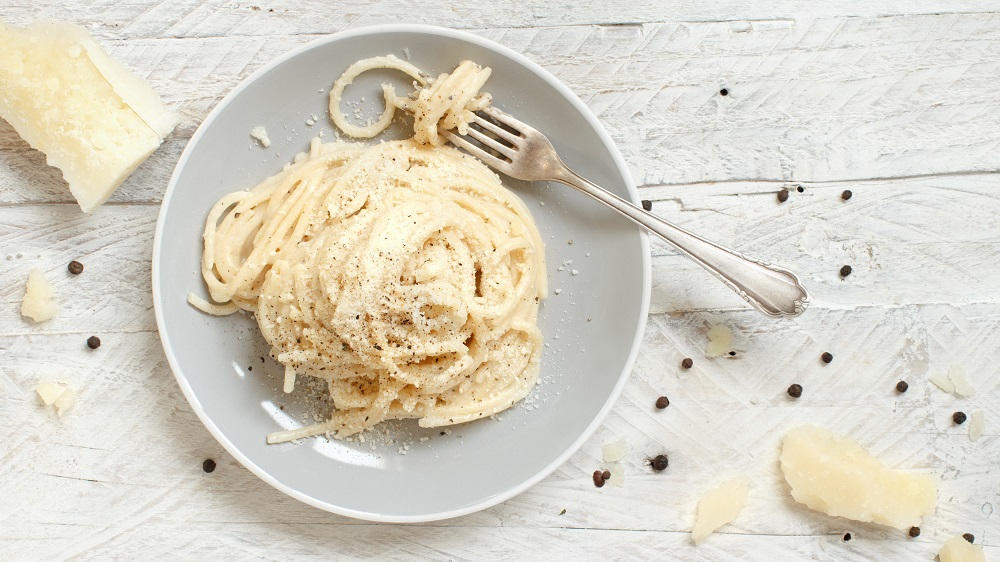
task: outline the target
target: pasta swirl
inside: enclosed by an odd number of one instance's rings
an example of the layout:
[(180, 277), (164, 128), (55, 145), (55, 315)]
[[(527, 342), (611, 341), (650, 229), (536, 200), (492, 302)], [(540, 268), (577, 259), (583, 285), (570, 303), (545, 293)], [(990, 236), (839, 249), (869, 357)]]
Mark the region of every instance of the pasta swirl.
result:
[[(502, 185), (499, 177), (476, 159), (439, 143), (438, 128), (468, 127), (469, 112), (490, 100), (479, 91), (490, 71), (464, 61), (452, 74), (426, 81), (415, 67), (392, 57), (378, 57), (353, 64), (331, 90), (331, 119), (348, 134), (371, 137), (389, 124), (397, 107), (415, 113), (415, 138), (372, 145), (312, 142), (309, 152), (254, 188), (225, 195), (211, 209), (205, 223), (202, 273), (213, 303), (191, 296), (192, 304), (211, 314), (227, 314), (239, 309), (253, 312), (274, 358), (286, 367), (286, 393), (300, 374), (326, 380), (335, 409), (330, 421), (268, 435), (269, 444), (320, 434), (351, 435), (389, 419), (417, 418), (421, 427), (433, 427), (471, 421), (507, 409), (530, 391), (537, 379), (542, 340), (537, 324), (538, 301), (546, 295), (544, 247), (525, 203)], [(339, 94), (362, 71), (378, 67), (395, 68), (413, 77), (422, 88), (407, 98), (398, 98), (390, 87), (385, 88), (386, 111), (369, 127), (350, 126), (339, 112)]]

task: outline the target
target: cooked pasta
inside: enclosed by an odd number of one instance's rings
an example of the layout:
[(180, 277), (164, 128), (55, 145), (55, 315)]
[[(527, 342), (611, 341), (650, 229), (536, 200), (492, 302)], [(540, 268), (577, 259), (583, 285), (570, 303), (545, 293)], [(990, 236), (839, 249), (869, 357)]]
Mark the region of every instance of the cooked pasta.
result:
[[(415, 138), (372, 145), (312, 142), (309, 152), (254, 188), (225, 195), (212, 208), (205, 223), (202, 273), (213, 303), (193, 296), (188, 301), (205, 312), (224, 315), (239, 309), (253, 312), (274, 358), (285, 366), (285, 391), (290, 393), (299, 374), (326, 380), (335, 410), (330, 421), (268, 435), (269, 444), (320, 434), (351, 435), (389, 419), (416, 418), (424, 428), (472, 421), (509, 408), (532, 389), (537, 379), (542, 337), (537, 325), (538, 302), (546, 293), (543, 243), (525, 204), (502, 185), (498, 176), (476, 159), (439, 143), (438, 128), (466, 128), (470, 111), (490, 101), (480, 90), (490, 71), (465, 61), (451, 74), (427, 81), (414, 66), (393, 57), (378, 57), (353, 64), (331, 90), (331, 118), (347, 135), (371, 136), (388, 126), (397, 107), (414, 114)], [(378, 67), (394, 68), (411, 75), (421, 88), (404, 99), (385, 87), (386, 112), (370, 127), (348, 125), (339, 110), (340, 93), (361, 71)]]

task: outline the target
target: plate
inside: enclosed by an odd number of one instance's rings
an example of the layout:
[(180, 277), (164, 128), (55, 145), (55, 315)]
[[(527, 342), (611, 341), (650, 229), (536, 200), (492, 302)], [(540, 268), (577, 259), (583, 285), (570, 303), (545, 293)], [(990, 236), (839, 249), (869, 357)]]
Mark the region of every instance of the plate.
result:
[[(154, 240), (152, 287), (158, 328), (167, 359), (186, 398), (211, 434), (242, 464), (266, 482), (297, 499), (330, 512), (372, 521), (413, 522), (455, 517), (495, 505), (529, 488), (564, 462), (598, 426), (619, 395), (634, 363), (646, 318), (650, 289), (650, 259), (646, 235), (612, 212), (566, 186), (503, 180), (527, 202), (546, 244), (550, 294), (540, 307), (540, 323), (545, 339), (539, 386), (521, 404), (490, 419), (441, 429), (421, 429), (412, 421), (395, 423), (364, 443), (316, 439), (281, 445), (266, 445), (266, 433), (300, 425), (310, 408), (304, 388), (286, 396), (281, 391), (281, 366), (267, 358), (267, 347), (250, 316), (210, 317), (185, 304), (189, 290), (206, 296), (199, 268), (203, 221), (212, 204), (225, 193), (250, 187), (278, 170), (318, 134), (330, 141), (335, 135), (326, 111), (330, 84), (349, 64), (364, 57), (391, 54), (406, 58), (431, 74), (449, 71), (465, 58), (493, 68), (486, 90), (493, 94), (496, 105), (545, 132), (571, 168), (621, 196), (636, 202), (637, 194), (623, 159), (593, 114), (565, 85), (527, 58), (477, 35), (448, 29), (414, 25), (386, 25), (346, 31), (318, 40), (265, 66), (228, 94), (201, 124), (180, 158), (164, 196)], [(344, 96), (349, 117), (363, 108), (372, 116), (381, 110), (378, 82), (400, 77), (376, 72), (359, 78)], [(273, 144), (264, 150), (248, 134), (257, 124), (265, 126)], [(385, 133), (399, 137), (403, 126)]]

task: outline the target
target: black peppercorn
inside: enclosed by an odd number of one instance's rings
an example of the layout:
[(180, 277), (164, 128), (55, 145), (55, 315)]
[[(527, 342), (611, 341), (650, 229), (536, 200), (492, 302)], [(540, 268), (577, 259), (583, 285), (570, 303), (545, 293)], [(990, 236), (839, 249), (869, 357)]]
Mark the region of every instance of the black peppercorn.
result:
[(921, 532), (920, 528), (915, 526), (914, 526), (910, 528), (908, 532), (909, 536), (914, 538), (919, 536)]
[(851, 540), (852, 538), (852, 536), (850, 532), (843, 534), (843, 540), (846, 542)]
[(789, 191), (786, 189), (781, 189), (777, 194), (777, 198), (779, 202), (786, 202), (789, 197)]
[(669, 399), (665, 396), (659, 396), (655, 402), (655, 407), (658, 409), (664, 409), (669, 406)]
[(896, 384), (895, 388), (898, 393), (903, 393), (907, 391), (908, 389), (908, 383), (905, 381), (900, 381)]
[(799, 398), (802, 394), (802, 386), (796, 383), (789, 386), (787, 390), (787, 394), (794, 398)]
[(690, 358), (684, 358), (681, 363), (681, 366), (685, 369), (690, 369), (693, 365), (693, 360)]
[(81, 274), (84, 268), (83, 264), (75, 260), (68, 263), (68, 270), (71, 274), (76, 275)]
[(641, 203), (642, 208), (646, 211), (651, 211), (652, 207), (652, 202), (649, 200), (642, 200)]
[(851, 190), (844, 190), (841, 195), (842, 200), (850, 200), (853, 194)]
[(595, 470), (592, 476), (593, 482), (596, 487), (600, 488), (605, 484), (605, 480), (603, 476), (603, 472), (600, 470)]
[(655, 471), (662, 471), (668, 467), (669, 460), (666, 454), (661, 454), (654, 457), (649, 461), (652, 469)]
[(605, 480), (607, 480), (611, 478), (611, 472), (608, 470), (604, 470), (602, 474), (602, 478)]
[(841, 277), (845, 277), (849, 276), (852, 272), (853, 271), (851, 266), (849, 265), (843, 265), (839, 272)]
[(828, 352), (824, 352), (821, 356), (821, 359), (823, 362), (828, 364), (832, 362), (833, 358), (832, 354)]
[(211, 459), (206, 459), (203, 463), (202, 468), (205, 473), (210, 473), (214, 471), (216, 467), (216, 462)]
[(729, 93), (727, 88), (722, 88), (719, 93), (720, 93), (721, 96), (727, 96), (728, 94)]
[(87, 346), (91, 349), (95, 349), (99, 348), (101, 344), (101, 340), (96, 336), (90, 336), (86, 341)]
[(964, 539), (970, 543), (974, 543), (974, 539), (975, 539), (974, 535), (970, 533), (965, 533), (962, 535)]
[(954, 424), (959, 425), (963, 424), (967, 419), (966, 413), (959, 411), (953, 413), (952, 418)]

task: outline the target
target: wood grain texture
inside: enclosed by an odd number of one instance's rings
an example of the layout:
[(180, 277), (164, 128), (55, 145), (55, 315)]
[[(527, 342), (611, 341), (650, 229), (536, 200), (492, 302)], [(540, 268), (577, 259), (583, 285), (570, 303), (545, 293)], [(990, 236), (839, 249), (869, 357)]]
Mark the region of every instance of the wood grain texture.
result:
[[(812, 2), (794, 0), (642, 3), (613, 0), (575, 5), (530, 0), (516, 5), (414, 1), (276, 2), (209, 1), (64, 3), (0, 0), (4, 21), (20, 25), (37, 18), (69, 19), (87, 26), (117, 58), (146, 78), (182, 115), (182, 123), (158, 151), (95, 214), (81, 215), (55, 171), (0, 121), (0, 495), (0, 558), (5, 560), (143, 558), (295, 559), (309, 557), (412, 559), (580, 558), (711, 560), (930, 560), (943, 540), (957, 533), (973, 532), (993, 559), (1000, 557), (1000, 371), (1000, 107), (991, 82), (1000, 65), (1000, 13), (994, 1)], [(424, 525), (375, 525), (320, 512), (269, 488), (228, 456), (196, 419), (170, 374), (156, 335), (150, 296), (150, 254), (159, 200), (179, 154), (205, 115), (239, 81), (268, 61), (327, 32), (400, 19), (411, 12), (418, 21), (473, 30), (527, 54), (570, 85), (609, 128), (655, 213), (745, 252), (795, 268), (815, 297), (811, 311), (791, 322), (764, 320), (673, 249), (654, 241), (652, 310), (637, 364), (619, 402), (598, 432), (563, 466), (531, 490), (499, 506), (466, 517)], [(851, 434), (891, 465), (928, 471), (940, 481), (939, 505), (916, 540), (893, 530), (818, 515), (790, 501), (777, 466), (777, 444), (784, 430), (809, 421)], [(752, 475), (750, 502), (737, 520), (696, 549), (687, 535), (699, 493), (737, 470)], [(42, 325), (27, 324), (17, 312), (27, 270), (40, 266), (54, 285), (61, 307), (58, 317)], [(38, 405), (32, 390), (38, 378), (64, 378), (80, 391), (80, 404), (62, 421)], [(623, 486), (595, 489), (588, 475), (602, 466), (601, 445), (621, 438), (630, 445)], [(959, 364), (978, 392), (968, 400), (946, 395), (926, 380)], [(705, 359), (706, 330), (718, 322), (733, 329), (735, 357)], [(988, 431), (976, 444), (949, 418), (957, 410), (984, 410)], [(668, 471), (654, 475), (644, 459), (664, 451), (672, 458)], [(74, 277), (65, 271), (72, 258), (85, 262), (85, 273)], [(783, 392), (794, 381), (805, 389), (795, 402)], [(89, 351), (83, 341), (91, 334), (102, 337), (102, 348)], [(660, 393), (672, 399), (664, 412), (651, 406)], [(219, 461), (212, 475), (200, 471), (206, 457)], [(677, 368), (683, 356), (696, 359), (690, 372)], [(774, 194), (791, 188), (790, 200), (779, 205)], [(899, 379), (911, 385), (903, 396), (892, 390)], [(824, 350), (836, 356), (828, 366), (817, 359)], [(845, 280), (836, 273), (846, 263), (854, 270)], [(855, 192), (850, 202), (838, 198), (844, 188)]]
[[(650, 185), (732, 180), (808, 181), (821, 182), (935, 174), (1000, 171), (1000, 99), (993, 95), (991, 79), (1000, 69), (1000, 14), (950, 14), (882, 17), (759, 21), (746, 30), (730, 22), (668, 23), (480, 30), (485, 36), (522, 51), (570, 85), (599, 116), (622, 151), (639, 185)], [(250, 73), (278, 55), (315, 39), (315, 35), (256, 36), (117, 39), (104, 41), (110, 52), (150, 81), (169, 104), (181, 110), (182, 122), (160, 151), (118, 190), (112, 201), (158, 201), (178, 155), (200, 121), (223, 95)], [(31, 152), (8, 125), (0, 126), (0, 203), (69, 201), (56, 170), (44, 168), (42, 155)]]

